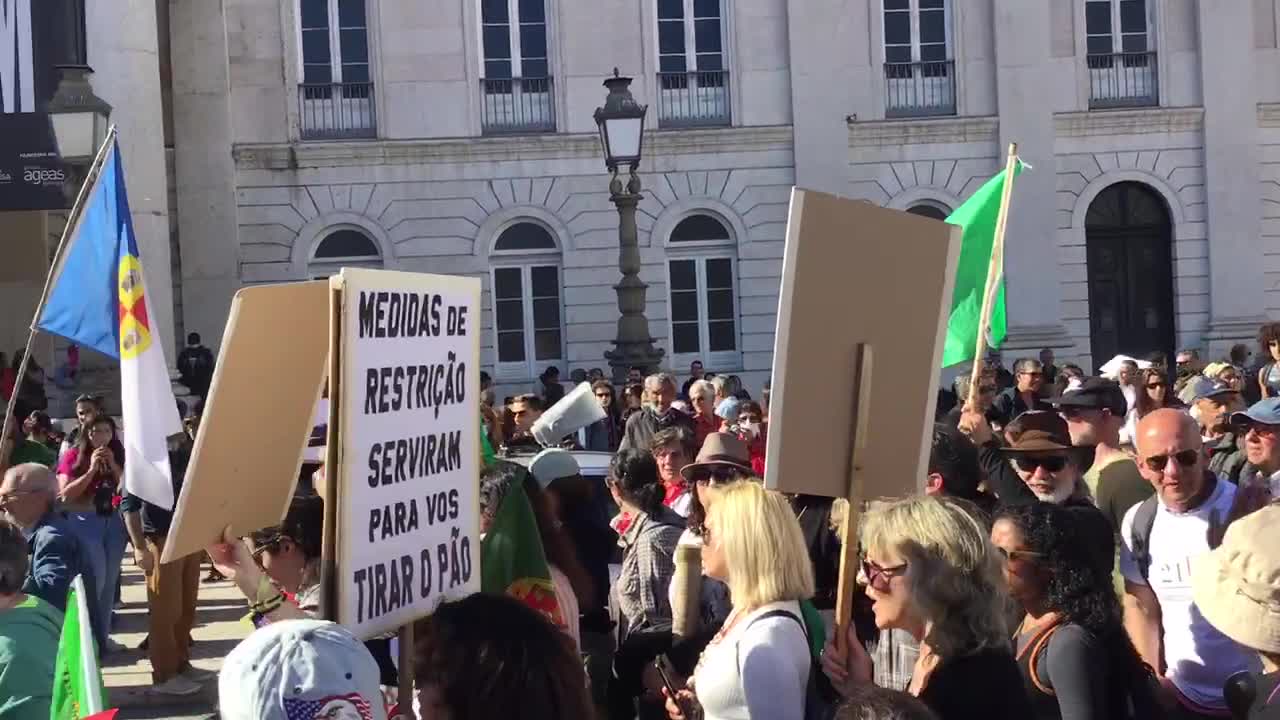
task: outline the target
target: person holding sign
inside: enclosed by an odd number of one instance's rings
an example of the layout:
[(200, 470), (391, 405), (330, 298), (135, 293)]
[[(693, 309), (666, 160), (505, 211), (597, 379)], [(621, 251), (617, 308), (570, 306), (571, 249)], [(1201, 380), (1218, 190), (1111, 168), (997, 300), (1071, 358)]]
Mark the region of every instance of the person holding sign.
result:
[[(1004, 609), (1005, 586), (999, 557), (984, 527), (954, 500), (919, 495), (875, 507), (867, 514), (862, 534), (863, 559), (859, 579), (866, 582), (866, 594), (872, 599), (876, 625), (880, 630), (899, 629), (909, 632), (921, 646), (907, 691), (923, 700), (943, 720), (1023, 720), (1034, 717), (1010, 644)], [(838, 691), (847, 696), (857, 684), (872, 683), (872, 663), (851, 625), (845, 643), (828, 642), (822, 654), (822, 667)]]

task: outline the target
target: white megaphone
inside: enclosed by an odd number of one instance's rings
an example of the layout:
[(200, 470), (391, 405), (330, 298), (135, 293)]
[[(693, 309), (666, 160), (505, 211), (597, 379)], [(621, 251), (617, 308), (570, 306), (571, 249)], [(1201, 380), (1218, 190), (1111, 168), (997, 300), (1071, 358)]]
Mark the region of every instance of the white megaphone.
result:
[(557, 445), (565, 438), (583, 428), (605, 419), (606, 413), (594, 396), (590, 383), (583, 382), (567, 394), (538, 418), (531, 427), (531, 434), (543, 447), (552, 447)]

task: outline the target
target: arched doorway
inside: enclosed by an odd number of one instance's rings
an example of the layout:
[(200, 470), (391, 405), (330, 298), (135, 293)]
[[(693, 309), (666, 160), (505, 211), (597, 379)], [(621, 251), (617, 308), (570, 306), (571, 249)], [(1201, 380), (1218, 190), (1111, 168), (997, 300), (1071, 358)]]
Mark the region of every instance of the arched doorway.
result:
[(1170, 355), (1174, 350), (1175, 334), (1173, 291), (1172, 224), (1164, 199), (1148, 186), (1134, 182), (1122, 182), (1106, 187), (1090, 204), (1085, 219), (1091, 348), (1094, 365), (1100, 365), (1120, 352), (1138, 358), (1158, 350)]

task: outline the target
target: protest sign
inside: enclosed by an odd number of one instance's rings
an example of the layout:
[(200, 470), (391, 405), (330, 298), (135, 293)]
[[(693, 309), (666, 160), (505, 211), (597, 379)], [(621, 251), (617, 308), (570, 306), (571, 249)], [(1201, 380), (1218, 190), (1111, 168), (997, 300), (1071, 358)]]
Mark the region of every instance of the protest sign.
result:
[(431, 612), (440, 602), (480, 590), (478, 481), (480, 469), (479, 363), (480, 281), (472, 278), (369, 270), (345, 269), (332, 280), (336, 358), (331, 368), (329, 445), (337, 445), (337, 472), (328, 472), (329, 495), (337, 509), (331, 599), (324, 604), (335, 610), (336, 620), (364, 639), (395, 630)]
[[(849, 622), (857, 562), (857, 524), (863, 500), (912, 494), (922, 489), (942, 350), (962, 229), (924, 217), (798, 188), (793, 190), (787, 232), (774, 354), (765, 486), (784, 492), (847, 498), (850, 504), (843, 535), (835, 622), (842, 628)], [(842, 310), (835, 322), (831, 312)]]
[(329, 339), (328, 318), (329, 283), (317, 281), (243, 288), (234, 297), (196, 441), (161, 560), (165, 563), (185, 557), (221, 540), (223, 529), (229, 526), (237, 537), (282, 521), (292, 497), (325, 374)]

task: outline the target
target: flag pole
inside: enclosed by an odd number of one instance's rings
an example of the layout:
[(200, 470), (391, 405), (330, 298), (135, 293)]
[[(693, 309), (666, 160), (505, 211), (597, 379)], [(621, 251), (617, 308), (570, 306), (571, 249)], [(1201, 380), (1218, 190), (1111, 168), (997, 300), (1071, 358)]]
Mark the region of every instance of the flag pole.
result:
[(1002, 278), (1004, 242), (1011, 197), (1018, 159), (1016, 142), (1011, 142), (1008, 147), (1008, 152), (1001, 201), (996, 222), (989, 266), (986, 279), (975, 347), (975, 358), (970, 380), (969, 390), (965, 405), (975, 409), (987, 346), (987, 338), (996, 295)]
[[(0, 430), (0, 445), (8, 437), (13, 420), (13, 412), (18, 393), (25, 378), (33, 347), (40, 315), (48, 298), (54, 278), (59, 269), (67, 240), (79, 221), (88, 192), (95, 184), (108, 151), (117, 136), (117, 127), (113, 124), (109, 129), (90, 166), (86, 178), (79, 188), (76, 198), (69, 212), (57, 246), (38, 302), (32, 320), (24, 351), (16, 376), (14, 388), (5, 410), (3, 424)], [(0, 470), (7, 470), (9, 458), (4, 456), (0, 461)]]

